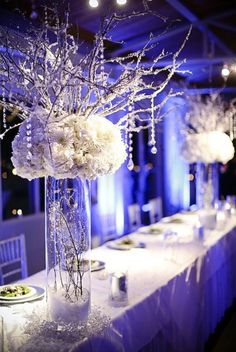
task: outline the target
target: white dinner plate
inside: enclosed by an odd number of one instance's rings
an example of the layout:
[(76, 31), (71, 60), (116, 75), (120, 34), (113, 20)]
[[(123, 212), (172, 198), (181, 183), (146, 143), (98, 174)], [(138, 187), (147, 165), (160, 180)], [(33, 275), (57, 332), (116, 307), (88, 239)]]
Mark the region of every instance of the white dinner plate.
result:
[(169, 216), (171, 217), (165, 217), (161, 219), (161, 222), (165, 224), (183, 224), (184, 222), (184, 220), (180, 217), (175, 216), (177, 217), (172, 216), (174, 217)]
[(9, 297), (3, 296), (0, 294), (0, 300), (9, 301), (21, 300), (27, 298), (31, 297), (31, 296), (35, 295), (36, 291), (34, 287), (26, 285), (27, 284), (10, 284), (6, 285), (0, 286), (0, 292), (5, 288), (12, 287), (14, 289), (16, 287), (23, 286), (29, 289), (30, 290), (27, 294), (16, 296)]
[(132, 242), (130, 243), (124, 243), (123, 240), (125, 239), (119, 239), (117, 240), (108, 242), (107, 245), (107, 247), (111, 249), (124, 250), (129, 250), (133, 248), (143, 248), (145, 247), (143, 243), (136, 242), (132, 240)]
[[(91, 272), (101, 270), (105, 268), (105, 262), (98, 260), (91, 259), (90, 261), (91, 267)], [(79, 261), (80, 265), (80, 270), (84, 272), (89, 271), (89, 260), (87, 259), (83, 259)], [(75, 263), (73, 267), (74, 272), (77, 272), (78, 270), (77, 263)], [(63, 266), (63, 270), (66, 270), (65, 266)], [(71, 267), (71, 264), (70, 265)]]
[(145, 234), (157, 235), (161, 235), (165, 229), (163, 227), (159, 226), (152, 225), (150, 226), (145, 226), (138, 229), (138, 233)]
[(92, 271), (97, 271), (101, 270), (105, 268), (105, 262), (98, 260), (91, 260), (91, 271), (94, 272)]
[(12, 300), (7, 300), (3, 299), (3, 297), (0, 298), (0, 304), (8, 304), (6, 305), (13, 304), (19, 304), (33, 301), (39, 299), (43, 297), (45, 293), (45, 289), (41, 287), (37, 286), (27, 286), (29, 287), (33, 289), (34, 289), (34, 294), (30, 296), (28, 296), (24, 295), (23, 298)]
[(185, 216), (186, 214), (186, 216), (191, 215), (189, 216), (196, 215), (197, 215), (197, 211), (195, 210), (191, 211), (181, 211), (181, 213), (180, 214)]

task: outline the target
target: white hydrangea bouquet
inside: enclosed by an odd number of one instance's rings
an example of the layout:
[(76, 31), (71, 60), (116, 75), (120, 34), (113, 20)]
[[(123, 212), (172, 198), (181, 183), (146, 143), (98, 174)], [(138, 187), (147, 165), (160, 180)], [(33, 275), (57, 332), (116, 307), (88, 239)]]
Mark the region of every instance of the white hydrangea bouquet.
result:
[[(51, 176), (58, 178), (73, 178), (77, 176), (87, 179), (92, 179), (105, 174), (114, 173), (129, 155), (128, 169), (132, 169), (132, 141), (133, 133), (145, 129), (150, 129), (150, 138), (149, 143), (152, 152), (156, 153), (155, 127), (161, 118), (161, 108), (170, 97), (181, 93), (168, 89), (168, 84), (182, 62), (177, 60), (189, 34), (177, 52), (170, 55), (163, 50), (147, 65), (143, 63), (146, 53), (154, 47), (151, 43), (152, 35), (144, 48), (138, 51), (121, 57), (112, 58), (106, 52), (106, 42), (111, 41), (110, 30), (123, 21), (145, 15), (157, 16), (161, 20), (166, 20), (150, 11), (144, 0), (145, 7), (143, 11), (135, 12), (130, 15), (112, 15), (104, 20), (94, 39), (93, 48), (86, 48), (70, 34), (70, 26), (67, 18), (66, 23), (59, 23), (58, 18), (50, 24), (47, 19), (42, 30), (35, 29), (23, 36), (20, 31), (16, 33), (0, 26), (0, 45), (5, 49), (0, 52), (0, 80), (3, 91), (3, 124), (4, 130), (0, 136), (2, 138), (12, 128), (19, 127), (19, 131), (13, 142), (13, 163), (19, 176), (30, 179)], [(13, 126), (8, 123), (5, 110), (17, 109), (20, 122)], [(159, 62), (167, 56), (172, 56), (172, 64), (160, 68)], [(160, 103), (156, 104), (156, 97), (166, 89), (166, 98)], [(119, 73), (117, 79), (113, 74), (114, 70)], [(109, 122), (110, 115), (116, 123)], [(149, 79), (155, 77), (155, 82)]]
[[(103, 117), (92, 116), (88, 119), (74, 114), (64, 117), (62, 121), (53, 120), (44, 125), (47, 115), (44, 109), (38, 107), (32, 114), (30, 119), (23, 122), (19, 128), (19, 132), (12, 143), (13, 151), (13, 155), (12, 160), (18, 174), (22, 177), (30, 179), (49, 175), (58, 178), (70, 178), (78, 176), (85, 179), (92, 179), (107, 174), (112, 173), (120, 167), (126, 157), (126, 148), (121, 138), (120, 130), (111, 122)], [(28, 132), (30, 128), (32, 136), (29, 139)]]
[(181, 148), (181, 156), (189, 163), (202, 162), (207, 164), (216, 162), (227, 163), (234, 155), (234, 148), (230, 136), (224, 132), (230, 132), (232, 128), (231, 120), (233, 115), (235, 112), (235, 108), (232, 103), (227, 109), (224, 103), (219, 95), (215, 94), (211, 94), (204, 99), (198, 95), (188, 97), (188, 111), (184, 118), (182, 131), (184, 136), (184, 141)]

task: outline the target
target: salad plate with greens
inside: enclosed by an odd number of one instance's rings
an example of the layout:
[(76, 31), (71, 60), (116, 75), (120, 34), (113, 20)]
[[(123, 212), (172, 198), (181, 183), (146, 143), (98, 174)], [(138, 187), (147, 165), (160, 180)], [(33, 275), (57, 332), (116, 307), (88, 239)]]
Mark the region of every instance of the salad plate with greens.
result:
[(9, 301), (19, 300), (23, 299), (30, 298), (36, 294), (36, 290), (34, 287), (23, 284), (10, 284), (8, 285), (0, 286), (0, 300)]
[(129, 250), (133, 248), (145, 248), (145, 244), (142, 242), (137, 242), (130, 238), (130, 236), (126, 236), (113, 241), (111, 241), (107, 243), (107, 247), (111, 249), (124, 250)]
[(157, 235), (161, 235), (165, 230), (165, 226), (162, 224), (152, 224), (154, 225), (144, 226), (139, 228), (137, 232), (141, 234), (146, 234)]

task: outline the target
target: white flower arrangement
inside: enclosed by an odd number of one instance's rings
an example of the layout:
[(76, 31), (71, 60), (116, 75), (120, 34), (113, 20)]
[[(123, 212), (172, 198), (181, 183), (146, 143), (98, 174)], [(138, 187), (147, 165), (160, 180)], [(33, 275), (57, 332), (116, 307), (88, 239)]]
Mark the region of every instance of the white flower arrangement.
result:
[(231, 139), (225, 132), (230, 132), (231, 126), (231, 118), (235, 111), (235, 107), (232, 103), (229, 108), (227, 108), (218, 94), (212, 94), (204, 99), (198, 95), (188, 97), (188, 101), (189, 109), (184, 118), (182, 132), (184, 136), (184, 140), (181, 147), (181, 154), (185, 161), (189, 163), (199, 162), (208, 163), (212, 163), (217, 162), (226, 163), (234, 157), (234, 148)]
[(226, 133), (219, 131), (209, 131), (211, 132), (206, 132), (191, 134), (186, 135), (184, 142), (181, 147), (181, 154), (184, 159), (189, 163), (199, 162), (208, 163), (212, 163), (217, 162), (226, 163), (233, 158), (234, 154), (234, 148), (232, 142), (230, 138)]
[[(12, 144), (13, 150), (12, 162), (17, 172), (21, 177), (31, 179), (39, 177), (53, 176), (57, 178), (73, 178), (77, 176), (86, 179), (93, 179), (99, 176), (115, 172), (126, 159), (126, 147), (122, 140), (119, 128), (103, 117), (92, 116), (86, 120), (83, 116), (78, 116), (74, 114), (65, 117), (60, 121), (55, 121), (52, 119), (46, 124), (47, 113), (39, 106), (31, 116), (30, 120), (25, 120), (21, 125), (18, 133)], [(27, 134), (29, 123), (32, 135), (30, 140)]]

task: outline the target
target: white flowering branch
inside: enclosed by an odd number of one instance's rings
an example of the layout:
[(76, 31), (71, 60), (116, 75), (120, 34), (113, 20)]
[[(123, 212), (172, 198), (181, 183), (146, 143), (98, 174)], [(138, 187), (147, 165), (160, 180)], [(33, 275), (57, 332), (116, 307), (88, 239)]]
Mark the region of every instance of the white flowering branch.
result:
[(231, 126), (231, 120), (236, 112), (236, 108), (233, 104), (229, 104), (225, 103), (219, 94), (210, 94), (204, 98), (204, 97), (200, 95), (194, 95), (188, 96), (187, 102), (187, 106), (188, 110), (184, 117), (183, 122), (183, 130), (184, 134), (188, 134), (205, 132), (210, 131), (230, 132)]
[[(17, 122), (16, 127), (20, 124), (26, 122), (21, 131), (22, 139), (26, 133), (25, 139), (30, 150), (27, 155), (28, 164), (32, 158), (33, 142), (35, 140), (31, 134), (32, 118), (38, 118), (40, 122), (34, 122), (34, 127), (39, 129), (45, 135), (44, 142), (48, 144), (48, 158), (53, 158), (53, 140), (50, 136), (50, 123), (58, 123), (63, 129), (63, 120), (67, 126), (67, 119), (70, 114), (86, 121), (95, 116), (99, 119), (108, 118), (112, 115), (117, 122), (118, 129), (127, 131), (125, 143), (132, 149), (132, 133), (147, 128), (151, 130), (149, 143), (156, 151), (155, 127), (162, 117), (161, 109), (169, 98), (180, 93), (167, 88), (175, 73), (180, 72), (181, 61), (179, 57), (190, 34), (190, 30), (178, 51), (174, 53), (168, 53), (163, 49), (160, 54), (154, 57), (148, 66), (145, 61), (147, 53), (158, 44), (152, 44), (153, 35), (150, 36), (143, 48), (135, 52), (119, 57), (110, 57), (106, 51), (106, 42), (112, 39), (109, 32), (124, 21), (136, 18), (140, 16), (155, 16), (162, 21), (167, 21), (163, 17), (150, 11), (146, 1), (143, 0), (144, 10), (126, 15), (120, 15), (114, 14), (102, 20), (100, 28), (95, 36), (94, 44), (90, 50), (84, 49), (84, 45), (69, 34), (70, 28), (67, 14), (65, 23), (60, 23), (57, 17), (54, 25), (50, 25), (47, 20), (42, 29), (32, 29), (24, 37), (19, 33), (0, 27), (0, 46), (4, 49), (0, 51), (0, 82), (3, 89), (3, 107), (11, 110), (17, 107), (22, 122)], [(3, 128), (0, 139), (14, 126), (7, 126), (7, 120), (3, 121)], [(167, 66), (160, 67), (161, 61), (168, 56), (171, 56), (172, 63)], [(164, 99), (157, 99), (165, 89), (166, 94)], [(129, 153), (130, 161), (133, 153)], [(73, 153), (72, 160), (76, 158)]]
[[(221, 98), (219, 94), (211, 94), (203, 98), (201, 95), (188, 96), (187, 102), (188, 110), (183, 119), (182, 132), (184, 136), (184, 139), (181, 150), (181, 154), (186, 161), (191, 163), (196, 162), (202, 162), (207, 163), (220, 162), (225, 163), (234, 157), (234, 148), (231, 139), (233, 139), (233, 126), (232, 121), (236, 111), (235, 105), (231, 102), (231, 104), (226, 104)], [(229, 133), (230, 135), (226, 134), (225, 132)]]
[[(168, 55), (163, 50), (161, 54), (154, 58), (150, 67), (145, 67), (142, 62), (147, 52), (153, 48), (149, 40), (141, 50), (122, 57), (112, 58), (104, 58), (104, 44), (109, 38), (109, 32), (122, 21), (144, 15), (153, 15), (165, 21), (166, 19), (148, 9), (145, 1), (145, 10), (127, 15), (118, 15), (114, 14), (104, 20), (95, 38), (95, 44), (92, 50), (84, 56), (79, 55), (81, 43), (77, 43), (72, 36), (68, 34), (68, 24), (52, 27), (48, 25), (40, 31), (34, 30), (25, 38), (19, 33), (9, 32), (6, 28), (0, 27), (0, 45), (5, 48), (5, 52), (0, 52), (0, 81), (4, 83), (8, 99), (4, 104), (10, 111), (13, 106), (17, 106), (22, 113), (22, 119), (27, 119), (38, 104), (48, 110), (48, 118), (60, 116), (73, 112), (77, 112), (88, 118), (92, 114), (108, 116), (121, 111), (129, 119), (127, 108), (130, 102), (141, 105), (144, 100), (150, 101), (155, 98), (165, 89), (173, 75), (178, 71), (180, 64), (177, 59), (189, 35), (185, 39), (183, 45), (172, 57), (172, 65), (161, 68), (155, 68), (156, 63)], [(166, 78), (159, 84), (146, 82), (145, 78), (163, 73), (167, 73)], [(112, 77), (112, 72), (108, 73), (104, 68), (111, 66), (120, 68), (120, 75), (115, 81)], [(150, 113), (150, 109), (139, 108), (138, 113)], [(159, 111), (159, 108), (155, 106), (154, 111)], [(17, 52), (17, 56), (13, 54)]]

